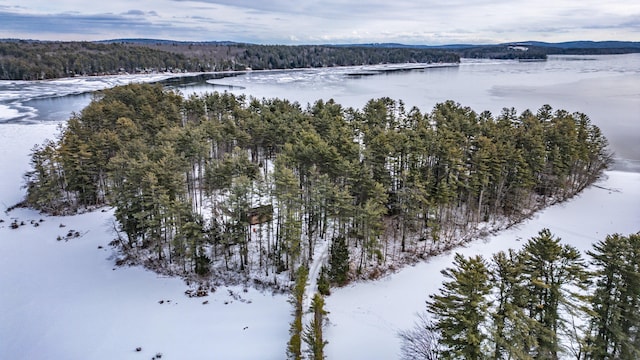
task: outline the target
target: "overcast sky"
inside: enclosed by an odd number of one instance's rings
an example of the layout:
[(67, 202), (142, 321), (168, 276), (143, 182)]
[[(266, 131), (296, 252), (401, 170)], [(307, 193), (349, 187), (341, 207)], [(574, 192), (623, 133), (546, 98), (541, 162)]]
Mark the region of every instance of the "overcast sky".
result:
[(617, 40), (640, 41), (640, 1), (636, 0), (336, 0), (150, 0), (136, 1), (114, 0), (89, 1), (83, 0), (0, 0), (0, 38), (13, 38), (47, 40), (97, 40), (127, 38), (148, 38), (193, 41), (228, 40), (242, 42), (274, 44), (302, 44), (396, 42), (408, 44), (495, 43), (534, 40), (554, 42), (578, 40)]

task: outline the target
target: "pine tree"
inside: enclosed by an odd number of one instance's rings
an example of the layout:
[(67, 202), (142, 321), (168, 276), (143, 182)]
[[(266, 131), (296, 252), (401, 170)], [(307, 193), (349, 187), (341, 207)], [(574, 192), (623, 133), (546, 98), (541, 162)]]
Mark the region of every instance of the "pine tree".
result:
[(327, 313), (324, 309), (324, 300), (321, 294), (316, 293), (313, 297), (310, 310), (314, 314), (310, 324), (307, 324), (303, 335), (303, 339), (308, 347), (307, 351), (309, 356), (308, 359), (313, 360), (325, 360), (324, 349), (328, 342), (323, 339), (323, 327), (325, 326)]
[(595, 267), (594, 277), (596, 287), (591, 298), (591, 309), (593, 314), (590, 324), (588, 359), (625, 359), (640, 358), (640, 331), (638, 327), (640, 323), (640, 234), (625, 236), (615, 234), (606, 237), (606, 239), (593, 245), (593, 250), (587, 253), (593, 258), (592, 263)]
[(329, 267), (329, 278), (331, 282), (340, 286), (346, 284), (349, 278), (349, 263), (350, 265), (349, 250), (345, 238), (341, 236), (333, 239), (330, 249)]
[(524, 285), (523, 266), (520, 254), (510, 249), (507, 253), (501, 252), (494, 255), (491, 270), (491, 281), (494, 287), (495, 301), (492, 310), (492, 326), (491, 335), (493, 346), (493, 353), (491, 358), (496, 359), (510, 358), (524, 360), (533, 358), (529, 352), (537, 345), (535, 336), (532, 336), (530, 329), (534, 326), (532, 319), (528, 318), (526, 311), (527, 299), (527, 291)]
[(296, 360), (302, 359), (302, 353), (301, 349), (303, 328), (302, 319), (304, 309), (303, 308), (304, 294), (307, 283), (309, 270), (306, 266), (300, 266), (296, 272), (294, 284), (289, 302), (294, 306), (293, 315), (294, 319), (290, 328), (290, 339), (287, 345), (287, 359)]
[(331, 284), (329, 278), (329, 271), (327, 267), (323, 265), (321, 268), (319, 276), (317, 281), (317, 285), (318, 291), (321, 295), (326, 296), (330, 295), (330, 286)]
[(560, 244), (560, 239), (553, 236), (548, 229), (542, 229), (537, 236), (530, 239), (522, 250), (523, 272), (526, 287), (528, 294), (527, 312), (529, 317), (535, 321), (535, 325), (532, 329), (536, 337), (537, 345), (532, 354), (537, 358), (552, 359), (558, 359), (560, 354), (565, 352), (560, 341), (560, 336), (569, 330), (568, 316), (582, 315), (584, 310), (583, 294), (585, 290), (587, 281), (587, 273), (580, 252), (572, 246)]
[(64, 188), (62, 182), (60, 165), (57, 161), (57, 150), (53, 141), (47, 141), (44, 145), (36, 146), (31, 150), (31, 165), (34, 169), (25, 174), (27, 193), (26, 202), (32, 206), (55, 215), (65, 211), (63, 192)]
[(479, 256), (468, 258), (456, 253), (453, 263), (454, 267), (443, 270), (442, 274), (447, 278), (438, 294), (429, 296), (431, 300), (427, 302), (427, 311), (434, 316), (434, 328), (438, 331), (442, 348), (441, 359), (483, 359), (487, 356), (486, 351), (487, 335), (483, 328), (486, 324), (486, 315), (489, 307), (488, 296), (491, 289), (489, 282), (489, 273), (485, 261)]
[(287, 269), (293, 269), (300, 258), (302, 251), (302, 228), (300, 190), (300, 184), (294, 172), (284, 164), (289, 163), (287, 156), (280, 155), (275, 162), (274, 178), (276, 183), (275, 190), (275, 196), (278, 201), (278, 230), (280, 245), (284, 250), (286, 258), (285, 264)]

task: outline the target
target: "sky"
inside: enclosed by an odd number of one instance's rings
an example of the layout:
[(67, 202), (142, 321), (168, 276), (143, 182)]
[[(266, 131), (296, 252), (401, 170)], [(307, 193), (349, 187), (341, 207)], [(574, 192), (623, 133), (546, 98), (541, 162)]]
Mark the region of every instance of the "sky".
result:
[(128, 38), (144, 38), (189, 41), (232, 41), (265, 44), (293, 44), (394, 43), (435, 45), (459, 43), (485, 44), (534, 40), (552, 42), (583, 40), (603, 41), (607, 40), (640, 41), (640, 1), (634, 0), (340, 0), (149, 0), (136, 1), (120, 0), (87, 1), (83, 0), (0, 0), (0, 38), (73, 41), (87, 41)]

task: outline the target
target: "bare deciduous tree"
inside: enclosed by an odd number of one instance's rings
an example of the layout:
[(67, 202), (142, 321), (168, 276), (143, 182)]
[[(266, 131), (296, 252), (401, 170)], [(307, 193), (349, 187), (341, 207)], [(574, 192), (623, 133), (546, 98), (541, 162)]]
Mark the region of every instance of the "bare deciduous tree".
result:
[(402, 339), (401, 355), (401, 359), (406, 360), (434, 360), (438, 359), (439, 352), (439, 336), (437, 331), (426, 314), (420, 313), (412, 329), (400, 331), (398, 335)]

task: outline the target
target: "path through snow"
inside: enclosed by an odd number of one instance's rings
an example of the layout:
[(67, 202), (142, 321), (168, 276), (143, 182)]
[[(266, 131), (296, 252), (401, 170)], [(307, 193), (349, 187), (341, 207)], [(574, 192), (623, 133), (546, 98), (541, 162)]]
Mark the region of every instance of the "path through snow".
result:
[(322, 266), (325, 264), (328, 257), (331, 241), (326, 239), (324, 239), (316, 248), (314, 252), (313, 260), (309, 267), (308, 283), (305, 289), (303, 304), (303, 309), (309, 310), (311, 303), (313, 297), (317, 291), (317, 281), (319, 277)]

